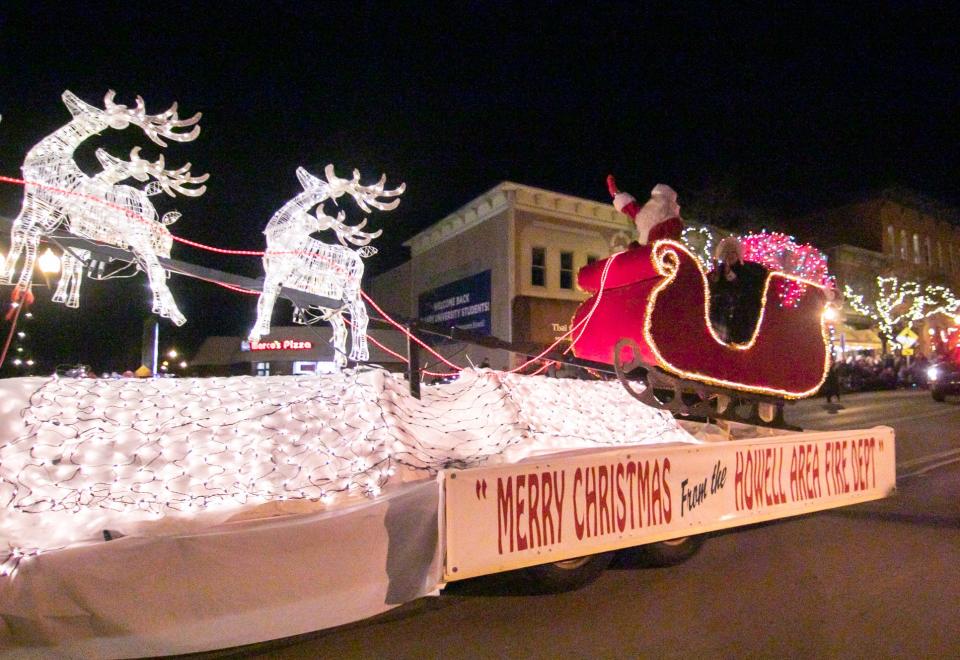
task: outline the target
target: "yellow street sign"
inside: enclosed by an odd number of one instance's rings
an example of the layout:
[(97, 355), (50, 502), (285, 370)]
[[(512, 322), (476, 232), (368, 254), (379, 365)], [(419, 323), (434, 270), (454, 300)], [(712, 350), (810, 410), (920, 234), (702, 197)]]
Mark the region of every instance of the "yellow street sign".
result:
[(911, 328), (907, 327), (898, 334), (896, 338), (897, 342), (906, 349), (912, 348), (918, 341), (919, 337)]

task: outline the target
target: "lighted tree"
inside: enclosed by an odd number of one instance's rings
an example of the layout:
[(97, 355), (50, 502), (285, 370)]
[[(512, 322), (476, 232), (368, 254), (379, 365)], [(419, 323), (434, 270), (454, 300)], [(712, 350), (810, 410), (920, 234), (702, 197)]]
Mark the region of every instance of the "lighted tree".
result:
[(875, 289), (870, 296), (855, 292), (849, 285), (844, 287), (844, 293), (847, 303), (858, 313), (868, 317), (877, 324), (878, 330), (884, 343), (897, 343), (895, 337), (898, 331), (933, 315), (955, 313), (960, 307), (960, 299), (948, 288), (938, 285), (923, 285), (914, 281), (901, 281), (895, 276), (886, 277), (880, 276), (875, 279)]
[(681, 238), (682, 243), (699, 259), (704, 267), (708, 269), (711, 267), (714, 249), (718, 241), (716, 231), (708, 226), (702, 225), (700, 226), (688, 226), (683, 230)]

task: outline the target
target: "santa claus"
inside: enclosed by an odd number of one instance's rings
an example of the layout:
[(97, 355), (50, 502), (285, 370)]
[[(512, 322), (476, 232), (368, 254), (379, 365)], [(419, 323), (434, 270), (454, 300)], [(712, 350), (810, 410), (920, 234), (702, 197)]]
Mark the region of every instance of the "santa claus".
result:
[(680, 239), (684, 225), (680, 215), (680, 208), (677, 202), (677, 193), (666, 184), (658, 184), (652, 189), (650, 199), (641, 207), (633, 196), (628, 193), (619, 191), (614, 176), (610, 174), (607, 178), (608, 188), (616, 209), (632, 218), (638, 232), (637, 245), (646, 245), (660, 239)]

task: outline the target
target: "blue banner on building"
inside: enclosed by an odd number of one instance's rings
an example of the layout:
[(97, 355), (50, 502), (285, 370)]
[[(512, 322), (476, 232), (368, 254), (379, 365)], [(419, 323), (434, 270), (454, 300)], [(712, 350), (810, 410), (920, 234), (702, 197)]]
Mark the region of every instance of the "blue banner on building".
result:
[(492, 334), (491, 313), (491, 271), (488, 270), (444, 285), (420, 294), (418, 298), (418, 318), (424, 322), (467, 330), (484, 335)]

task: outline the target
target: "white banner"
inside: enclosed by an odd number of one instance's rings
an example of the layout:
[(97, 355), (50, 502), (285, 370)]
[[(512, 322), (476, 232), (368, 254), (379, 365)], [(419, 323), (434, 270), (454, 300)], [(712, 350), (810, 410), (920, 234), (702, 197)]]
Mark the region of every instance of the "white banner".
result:
[(712, 444), (637, 446), (545, 456), (522, 463), (444, 473), (446, 557), (445, 580), (454, 580), (805, 513), (887, 497), (896, 486), (894, 432), (886, 426), (863, 430), (806, 433)]

